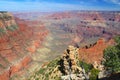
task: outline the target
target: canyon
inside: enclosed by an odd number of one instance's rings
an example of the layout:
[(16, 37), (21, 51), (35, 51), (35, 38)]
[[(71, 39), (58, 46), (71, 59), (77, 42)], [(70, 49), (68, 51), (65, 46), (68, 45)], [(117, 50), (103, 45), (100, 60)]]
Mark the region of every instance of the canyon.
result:
[[(99, 64), (102, 59), (104, 49), (108, 47), (109, 45), (113, 45), (115, 44), (113, 39), (111, 39), (120, 34), (120, 12), (115, 11), (117, 12), (111, 11), (112, 12), (106, 11), (71, 11), (65, 12), (46, 13), (38, 12), (11, 12), (13, 13), (5, 12), (0, 12), (0, 80), (23, 80), (27, 78), (32, 74), (39, 69), (40, 69), (43, 64), (52, 60), (61, 55), (64, 50), (70, 45), (71, 45), (75, 46), (79, 48), (79, 59), (86, 61), (87, 63), (91, 63), (93, 64), (96, 60)], [(94, 57), (92, 58), (90, 60), (90, 57)]]

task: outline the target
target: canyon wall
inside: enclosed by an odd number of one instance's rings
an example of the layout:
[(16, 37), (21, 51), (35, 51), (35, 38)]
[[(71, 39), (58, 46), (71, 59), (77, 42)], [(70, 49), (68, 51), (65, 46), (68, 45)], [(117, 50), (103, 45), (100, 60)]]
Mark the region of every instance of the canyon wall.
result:
[(81, 48), (79, 48), (79, 59), (88, 63), (93, 64), (98, 63), (96, 64), (101, 64), (101, 62), (103, 59), (103, 53), (105, 49), (109, 46), (115, 45), (115, 41), (112, 39), (111, 39), (108, 41), (107, 42), (104, 38), (100, 38), (97, 42), (93, 44), (87, 45), (85, 47)]
[[(33, 61), (32, 57), (31, 57), (34, 52), (35, 54), (36, 49), (41, 46), (42, 46), (42, 42), (43, 42), (45, 37), (48, 33), (48, 31), (47, 31), (42, 23), (39, 23), (39, 30), (41, 30), (41, 33), (40, 31), (38, 32), (34, 30), (38, 30), (38, 27), (32, 28), (28, 25), (25, 24), (28, 23), (23, 20), (18, 19), (20, 18), (14, 18), (14, 17), (11, 13), (5, 12), (0, 12), (0, 80), (9, 80), (10, 78), (18, 73), (20, 73), (17, 75), (22, 75), (24, 72), (29, 66)], [(33, 22), (28, 22), (31, 23), (35, 23)], [(16, 19), (17, 21), (14, 20)]]

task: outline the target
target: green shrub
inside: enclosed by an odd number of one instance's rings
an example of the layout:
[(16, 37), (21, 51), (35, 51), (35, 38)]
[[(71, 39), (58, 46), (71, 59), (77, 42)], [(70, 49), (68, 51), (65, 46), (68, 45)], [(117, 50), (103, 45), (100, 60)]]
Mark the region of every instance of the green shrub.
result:
[(5, 68), (1, 63), (0, 66), (1, 68)]
[(58, 59), (54, 60), (53, 60), (46, 66), (49, 67), (53, 67), (57, 66), (58, 62)]
[(45, 70), (46, 69), (42, 68), (38, 71), (38, 74), (43, 74)]
[(59, 77), (55, 77), (55, 80), (61, 80), (61, 78)]
[(39, 78), (34, 79), (37, 80), (39, 80)]
[[(52, 72), (57, 65), (59, 60), (59, 58), (56, 59), (51, 61), (50, 62), (47, 66), (48, 67), (41, 68), (36, 72), (34, 72), (36, 73), (29, 78), (31, 80), (31, 79), (33, 76), (35, 80), (38, 80), (36, 79), (40, 80), (42, 80), (37, 78), (39, 77), (36, 77), (36, 75), (43, 79), (44, 80), (49, 80), (50, 75), (51, 75)], [(55, 79), (50, 79), (51, 80), (60, 80), (60, 78), (56, 76)]]
[(112, 73), (116, 73), (120, 72), (120, 37), (116, 37), (115, 40), (117, 44), (114, 46), (108, 47), (108, 48), (104, 50), (104, 56), (103, 56), (105, 60), (104, 59), (103, 64), (107, 69), (108, 70), (112, 72)]
[(79, 66), (83, 67), (87, 73), (93, 68), (92, 64), (87, 64), (86, 62), (80, 61), (79, 62)]
[(18, 29), (18, 26), (16, 25), (12, 25), (5, 28), (10, 31), (14, 31)]
[(99, 70), (93, 68), (90, 72), (91, 72), (90, 76), (90, 80), (96, 80), (99, 73)]
[(96, 80), (99, 73), (99, 70), (93, 68), (92, 64), (87, 64), (86, 62), (80, 61), (79, 62), (80, 67), (83, 67), (84, 68), (86, 73), (90, 73), (88, 72), (92, 73), (90, 75), (90, 80)]
[(5, 13), (3, 13), (3, 19), (8, 20), (12, 19), (12, 16), (9, 15)]
[(0, 34), (1, 36), (6, 33), (5, 29), (1, 28), (0, 29)]

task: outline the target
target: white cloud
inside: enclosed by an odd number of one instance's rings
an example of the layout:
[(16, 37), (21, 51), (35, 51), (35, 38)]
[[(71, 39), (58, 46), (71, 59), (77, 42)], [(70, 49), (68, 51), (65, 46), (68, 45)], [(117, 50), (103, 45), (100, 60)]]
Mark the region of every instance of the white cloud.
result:
[(113, 4), (117, 4), (120, 5), (120, 0), (106, 0), (104, 1), (115, 3)]
[(113, 2), (120, 5), (120, 0), (110, 0)]

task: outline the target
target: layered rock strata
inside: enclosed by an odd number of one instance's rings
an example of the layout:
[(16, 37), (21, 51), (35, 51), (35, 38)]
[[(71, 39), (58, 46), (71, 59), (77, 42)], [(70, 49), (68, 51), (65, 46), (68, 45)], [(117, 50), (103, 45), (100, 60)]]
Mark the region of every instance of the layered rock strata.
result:
[[(11, 13), (5, 12), (0, 12), (0, 80), (10, 80), (12, 78), (14, 80), (18, 79), (19, 77), (25, 75), (23, 74), (28, 75), (28, 72), (31, 72), (27, 69), (29, 69), (30, 65), (34, 63), (32, 56), (32, 54), (35, 54), (35, 52), (37, 49), (37, 48), (42, 46), (42, 42), (43, 42), (45, 37), (47, 36), (48, 32), (45, 28), (43, 24), (41, 23), (39, 23), (39, 26), (33, 28), (26, 24), (27, 22), (23, 20), (17, 19), (19, 18), (14, 18), (14, 17)], [(41, 31), (38, 31), (38, 27), (40, 29)], [(17, 21), (14, 20), (16, 19)], [(25, 77), (27, 77), (26, 75)], [(32, 21), (31, 22), (32, 24)]]

